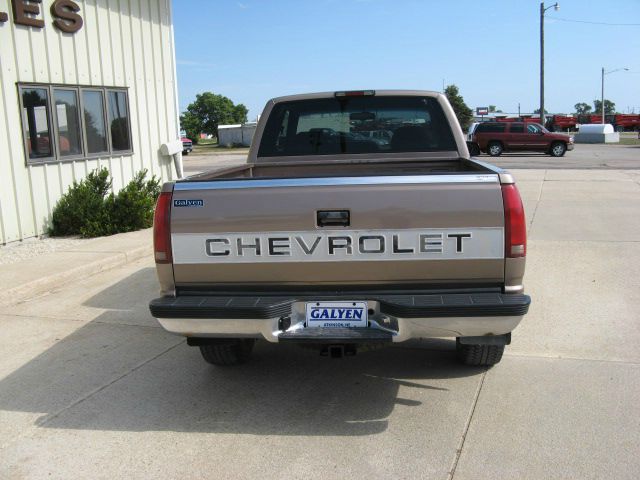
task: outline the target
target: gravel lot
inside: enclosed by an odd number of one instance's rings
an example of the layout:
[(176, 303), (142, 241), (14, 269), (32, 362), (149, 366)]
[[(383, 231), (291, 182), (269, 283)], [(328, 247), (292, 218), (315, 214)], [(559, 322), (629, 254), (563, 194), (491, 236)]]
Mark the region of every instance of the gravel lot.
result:
[(39, 255), (62, 250), (77, 246), (92, 241), (89, 239), (83, 239), (76, 237), (53, 238), (49, 237), (34, 238), (19, 242), (14, 242), (0, 247), (0, 265), (12, 264), (35, 257)]

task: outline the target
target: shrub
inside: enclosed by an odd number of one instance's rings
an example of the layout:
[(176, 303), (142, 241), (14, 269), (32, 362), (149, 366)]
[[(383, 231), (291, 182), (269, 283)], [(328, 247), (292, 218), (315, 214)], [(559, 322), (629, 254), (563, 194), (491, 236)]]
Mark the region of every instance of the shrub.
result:
[(152, 226), (154, 206), (160, 191), (160, 181), (154, 176), (149, 180), (145, 181), (147, 170), (142, 170), (135, 175), (132, 181), (116, 194), (108, 193), (112, 185), (107, 168), (91, 172), (82, 182), (75, 182), (57, 203), (52, 215), (52, 224), (49, 232), (52, 236), (71, 235), (80, 235), (84, 237), (94, 237), (138, 230)]
[(88, 224), (105, 222), (104, 200), (111, 187), (112, 183), (109, 179), (109, 173), (107, 169), (91, 171), (84, 180), (78, 182), (74, 181), (68, 192), (60, 198), (53, 211), (50, 232), (52, 236), (72, 235), (81, 234), (84, 227)]

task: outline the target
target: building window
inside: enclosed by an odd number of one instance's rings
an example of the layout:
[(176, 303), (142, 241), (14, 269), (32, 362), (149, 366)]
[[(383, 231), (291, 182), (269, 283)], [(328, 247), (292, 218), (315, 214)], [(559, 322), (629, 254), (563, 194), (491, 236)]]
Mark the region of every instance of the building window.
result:
[(105, 118), (104, 105), (104, 95), (102, 91), (98, 90), (88, 90), (86, 89), (82, 91), (83, 97), (83, 113), (88, 155), (108, 152), (108, 147)]
[(59, 89), (54, 89), (55, 111), (55, 116), (57, 127), (57, 147), (60, 157), (77, 156), (83, 154), (77, 92), (75, 90)]
[(129, 122), (129, 117), (127, 107), (126, 92), (120, 91), (108, 91), (109, 105), (109, 119), (111, 135), (112, 149), (118, 151), (126, 151), (131, 149)]
[(131, 130), (127, 90), (118, 88), (108, 88), (53, 85), (19, 85), (23, 116), (23, 127), (28, 163), (37, 163), (55, 161), (72, 160), (102, 156), (119, 155), (132, 151)]
[(49, 108), (49, 102), (48, 89), (42, 88), (26, 88), (22, 90), (22, 104), (23, 122), (25, 135), (26, 151), (29, 159), (44, 159), (53, 157), (50, 139)]

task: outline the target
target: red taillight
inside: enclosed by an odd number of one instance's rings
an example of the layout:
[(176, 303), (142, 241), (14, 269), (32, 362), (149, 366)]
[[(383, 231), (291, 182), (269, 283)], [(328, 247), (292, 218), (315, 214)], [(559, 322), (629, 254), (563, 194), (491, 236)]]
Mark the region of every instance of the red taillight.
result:
[(505, 226), (505, 254), (507, 258), (526, 257), (526, 226), (525, 213), (520, 195), (516, 186), (512, 184), (502, 186), (502, 194), (504, 206)]
[(156, 263), (161, 263), (163, 264), (172, 262), (170, 223), (170, 217), (172, 196), (172, 192), (162, 192), (157, 201), (154, 216), (154, 254)]

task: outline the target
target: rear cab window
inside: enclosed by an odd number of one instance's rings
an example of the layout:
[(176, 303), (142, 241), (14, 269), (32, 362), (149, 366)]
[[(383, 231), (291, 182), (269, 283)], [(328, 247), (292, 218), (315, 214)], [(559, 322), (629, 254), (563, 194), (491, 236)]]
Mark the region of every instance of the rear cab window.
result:
[(364, 96), (315, 99), (282, 102), (275, 105), (267, 121), (258, 152), (258, 157), (353, 154), (452, 151), (457, 150), (453, 134), (442, 108), (435, 98), (411, 96)]

